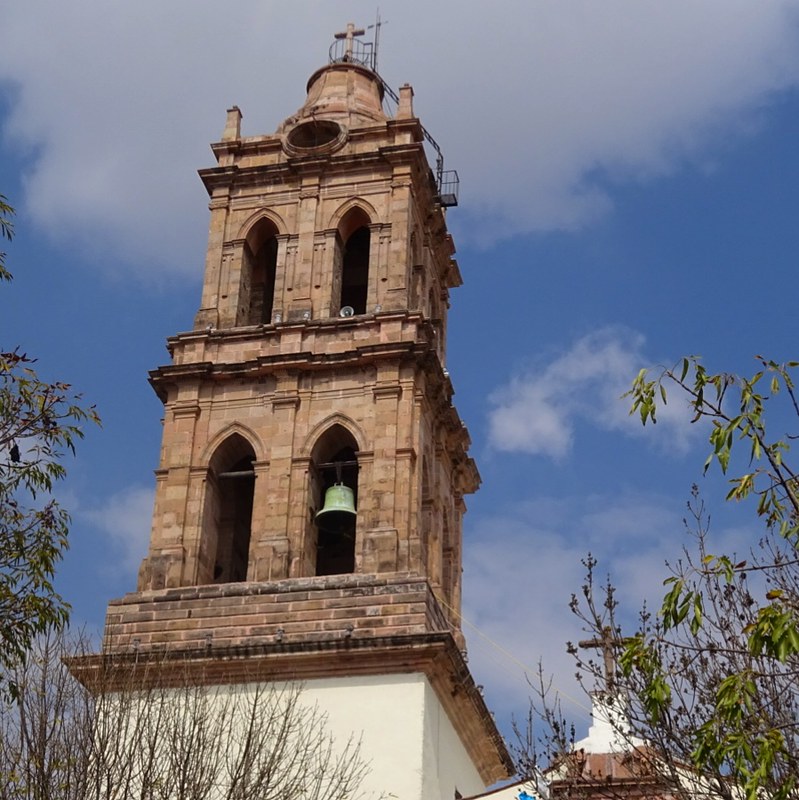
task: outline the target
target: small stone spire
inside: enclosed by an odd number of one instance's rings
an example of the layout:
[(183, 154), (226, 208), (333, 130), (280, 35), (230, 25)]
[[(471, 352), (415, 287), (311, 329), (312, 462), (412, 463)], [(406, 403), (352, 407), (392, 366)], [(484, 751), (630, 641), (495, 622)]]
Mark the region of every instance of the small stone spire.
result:
[(235, 105), (227, 110), (226, 124), (222, 136), (222, 141), (228, 141), (240, 139), (240, 134), (242, 114), (238, 106)]
[(399, 100), (398, 109), (396, 115), (396, 119), (410, 119), (414, 117), (413, 106), (413, 98), (414, 94), (412, 86), (406, 83), (399, 88)]

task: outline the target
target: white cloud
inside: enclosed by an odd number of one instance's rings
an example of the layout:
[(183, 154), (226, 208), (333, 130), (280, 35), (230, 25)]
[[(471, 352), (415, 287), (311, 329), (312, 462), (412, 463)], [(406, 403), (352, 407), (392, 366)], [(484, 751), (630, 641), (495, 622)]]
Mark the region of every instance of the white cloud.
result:
[[(524, 716), (531, 692), (525, 676), (535, 676), (539, 663), (562, 697), (565, 714), (579, 725), (587, 726), (589, 703), (576, 680), (574, 660), (566, 651), (566, 643), (586, 639), (586, 632), (568, 606), (573, 593), (583, 603), (582, 587), (586, 579), (583, 561), (589, 553), (599, 562), (595, 574), (595, 588), (603, 586), (609, 576), (618, 602), (617, 620), (625, 633), (634, 630), (643, 604), (655, 614), (665, 593), (663, 580), (671, 574), (669, 566), (682, 557), (683, 548), (696, 555), (691, 516), (684, 520), (686, 498), (626, 489), (615, 494), (536, 496), (509, 506), (499, 515), (466, 518), (464, 556), (464, 625), (471, 668), (476, 680), (488, 687), (488, 701), (505, 730), (509, 715)], [(716, 495), (709, 486), (707, 513), (715, 506), (717, 517), (705, 540), (710, 552), (746, 558), (758, 539), (759, 522), (753, 514), (748, 525), (740, 519), (741, 510), (712, 499)], [(751, 585), (763, 589), (756, 575)]]
[(547, 456), (560, 460), (572, 451), (577, 421), (582, 420), (599, 429), (621, 432), (630, 436), (649, 433), (652, 441), (665, 448), (685, 450), (695, 431), (690, 427), (687, 405), (676, 395), (658, 412), (658, 427), (654, 432), (650, 424), (645, 430), (638, 419), (629, 415), (630, 400), (622, 397), (630, 387), (632, 380), (642, 366), (652, 364), (643, 353), (644, 339), (642, 335), (623, 327), (606, 327), (578, 339), (566, 352), (545, 363), (534, 366), (513, 377), (508, 384), (494, 391), (488, 398), (493, 407), (489, 413), (489, 442), (497, 450)]
[(113, 543), (119, 554), (119, 559), (115, 564), (122, 570), (136, 570), (147, 551), (150, 537), (154, 498), (153, 489), (133, 486), (122, 490), (110, 496), (101, 506), (90, 509), (80, 509), (80, 516), (98, 527)]
[[(487, 241), (521, 232), (582, 226), (611, 209), (608, 181), (649, 180), (692, 162), (705, 166), (759, 122), (759, 114), (778, 91), (796, 85), (799, 75), (799, 40), (796, 4), (788, 0), (756, 5), (745, 0), (635, 0), (577, 0), (567, 3), (535, 3), (507, 0), (490, 6), (442, 0), (436, 4), (387, 0), (383, 7), (381, 70), (394, 86), (408, 80), (415, 85), (417, 110), (463, 179), (462, 206), (452, 223), (465, 237)], [(112, 272), (135, 265), (137, 275), (200, 273), (205, 231), (205, 195), (194, 172), (213, 163), (206, 143), (220, 135), (226, 106), (237, 102), (244, 111), (245, 134), (270, 132), (302, 103), (305, 78), (326, 59), (326, 45), (348, 17), (366, 22), (362, 4), (310, 2), (295, 4), (243, 0), (228, 14), (206, 0), (142, 0), (134, 5), (87, 0), (72, 4), (43, 0), (6, 7), (0, 32), (0, 79), (13, 86), (5, 136), (31, 156), (25, 179), (27, 208), (43, 229), (87, 253)]]
[(534, 675), (540, 660), (545, 674), (553, 676), (553, 687), (564, 695), (567, 714), (585, 723), (589, 704), (574, 679), (574, 662), (566, 651), (566, 642), (585, 638), (585, 632), (568, 607), (572, 592), (580, 596), (586, 573), (582, 561), (589, 552), (599, 560), (596, 581), (602, 585), (609, 572), (618, 591), (617, 598), (621, 601), (620, 621), (632, 626), (644, 600), (658, 607), (666, 572), (665, 562), (682, 542), (681, 503), (667, 497), (629, 493), (616, 496), (582, 496), (541, 497), (517, 504), (500, 517), (467, 520), (464, 574), (464, 615), (479, 631), (465, 624), (471, 666), (478, 679), (491, 688), (490, 704), (502, 714), (524, 714), (529, 693), (524, 674)]

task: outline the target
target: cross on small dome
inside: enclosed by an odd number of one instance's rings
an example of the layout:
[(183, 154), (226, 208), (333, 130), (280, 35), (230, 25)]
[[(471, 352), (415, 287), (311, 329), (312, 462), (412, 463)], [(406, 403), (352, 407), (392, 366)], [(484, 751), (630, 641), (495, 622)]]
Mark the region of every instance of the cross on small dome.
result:
[(355, 36), (361, 36), (365, 34), (365, 29), (361, 28), (356, 29), (355, 24), (351, 22), (347, 23), (346, 31), (333, 34), (336, 40), (346, 40), (346, 50), (344, 58), (348, 61), (352, 59), (353, 51), (353, 41)]

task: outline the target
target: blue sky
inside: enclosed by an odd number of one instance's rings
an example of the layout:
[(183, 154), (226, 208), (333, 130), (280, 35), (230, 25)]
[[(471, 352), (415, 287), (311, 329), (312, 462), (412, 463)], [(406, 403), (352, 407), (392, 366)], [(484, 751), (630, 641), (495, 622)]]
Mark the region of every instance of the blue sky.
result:
[[(542, 660), (564, 690), (574, 694), (564, 641), (579, 637), (566, 607), (581, 582), (580, 559), (591, 549), (619, 583), (629, 608), (658, 595), (664, 560), (683, 543), (681, 519), (692, 482), (699, 481), (713, 513), (717, 547), (741, 547), (757, 528), (747, 510), (723, 508), (723, 480), (701, 477), (703, 438), (676, 403), (655, 429), (641, 430), (618, 398), (640, 367), (673, 362), (685, 353), (699, 353), (720, 370), (754, 370), (754, 354), (795, 359), (799, 162), (799, 8), (795, 2), (584, 0), (482, 4), (444, 0), (434, 4), (383, 2), (380, 71), (392, 86), (413, 83), (416, 110), (461, 178), (461, 206), (448, 213), (465, 285), (452, 294), (448, 365), (484, 482), (465, 516), (465, 617), (473, 669), (501, 723), (525, 706), (523, 667)], [(147, 371), (166, 362), (165, 337), (190, 328), (199, 300), (207, 226), (207, 198), (195, 171), (214, 162), (207, 144), (220, 136), (227, 106), (241, 105), (245, 135), (271, 132), (303, 102), (306, 78), (326, 60), (331, 34), (351, 20), (369, 25), (375, 9), (362, 3), (237, 2), (235, 18), (219, 19), (219, 6), (204, 0), (124, 3), (32, 1), (5, 9), (0, 34), (0, 189), (18, 209), (17, 234), (7, 257), (16, 281), (0, 293), (2, 343), (37, 355), (43, 376), (71, 381), (98, 408), (105, 424), (82, 443), (61, 496), (74, 515), (72, 549), (59, 573), (60, 588), (73, 605), (75, 619), (99, 628), (107, 601), (131, 590), (147, 542), (162, 406), (146, 383)]]

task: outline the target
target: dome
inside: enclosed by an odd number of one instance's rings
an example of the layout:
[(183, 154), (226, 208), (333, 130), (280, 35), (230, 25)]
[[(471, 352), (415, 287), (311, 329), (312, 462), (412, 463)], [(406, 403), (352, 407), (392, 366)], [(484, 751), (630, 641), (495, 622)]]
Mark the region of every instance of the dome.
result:
[[(323, 125), (326, 120), (348, 129), (384, 123), (387, 119), (382, 107), (383, 87), (380, 78), (371, 70), (357, 63), (335, 62), (319, 69), (310, 78), (307, 85), (307, 97), (303, 106), (293, 115), (285, 120), (278, 129), (277, 134), (285, 133), (310, 121), (314, 122), (322, 139), (333, 137), (334, 125)], [(297, 136), (305, 141), (318, 132), (308, 130), (308, 135)]]

